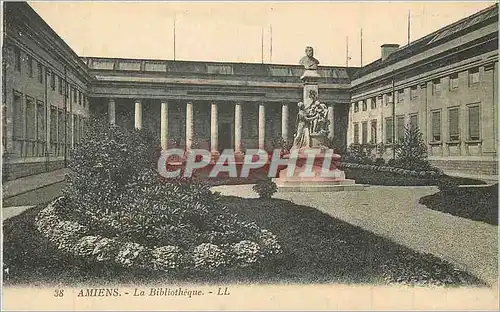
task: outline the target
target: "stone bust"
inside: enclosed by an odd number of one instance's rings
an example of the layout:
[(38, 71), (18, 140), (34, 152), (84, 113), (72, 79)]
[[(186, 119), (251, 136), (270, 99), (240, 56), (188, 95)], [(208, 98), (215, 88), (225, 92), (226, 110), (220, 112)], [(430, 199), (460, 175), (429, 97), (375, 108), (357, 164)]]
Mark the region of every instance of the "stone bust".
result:
[(304, 66), (304, 69), (309, 70), (316, 70), (319, 63), (319, 61), (317, 59), (313, 57), (314, 51), (312, 47), (308, 46), (305, 50), (306, 56), (302, 57), (299, 63)]

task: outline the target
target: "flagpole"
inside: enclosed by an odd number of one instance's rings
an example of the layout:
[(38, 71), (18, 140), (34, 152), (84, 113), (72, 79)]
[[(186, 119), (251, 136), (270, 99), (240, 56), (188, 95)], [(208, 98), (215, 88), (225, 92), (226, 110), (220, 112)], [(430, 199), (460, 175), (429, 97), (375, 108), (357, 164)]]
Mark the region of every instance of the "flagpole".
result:
[(346, 36), (346, 67), (350, 66), (349, 65), (349, 49), (348, 40), (348, 36)]
[(270, 58), (270, 63), (272, 63), (272, 59), (273, 45), (273, 40), (272, 25), (273, 7), (271, 7), (270, 10), (270, 55), (269, 60)]
[(173, 59), (175, 62), (176, 58), (176, 16), (174, 13), (173, 30)]
[(363, 65), (363, 30), (361, 27), (360, 39), (361, 43), (360, 41), (360, 67), (364, 66)]
[(264, 27), (261, 27), (261, 61), (263, 65), (264, 62)]
[(272, 23), (270, 26), (270, 63), (272, 63), (272, 55), (273, 45), (272, 38), (273, 40), (272, 35)]
[(411, 26), (410, 28), (411, 22), (410, 10), (408, 10), (408, 21), (407, 28), (408, 26), (407, 30), (408, 42), (408, 46), (410, 43), (410, 34)]

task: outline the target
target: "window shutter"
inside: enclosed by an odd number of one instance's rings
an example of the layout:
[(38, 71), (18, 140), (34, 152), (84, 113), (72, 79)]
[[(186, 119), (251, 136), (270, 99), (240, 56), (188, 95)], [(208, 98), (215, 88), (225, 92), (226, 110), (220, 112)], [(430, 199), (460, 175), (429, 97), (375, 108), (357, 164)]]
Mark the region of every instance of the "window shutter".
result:
[(480, 129), (479, 125), (480, 119), (480, 113), (479, 106), (475, 106), (473, 107), (469, 107), (469, 139), (472, 140), (479, 140), (480, 138)]
[(459, 114), (458, 109), (453, 109), (449, 110), (449, 127), (450, 141), (458, 141), (459, 139)]

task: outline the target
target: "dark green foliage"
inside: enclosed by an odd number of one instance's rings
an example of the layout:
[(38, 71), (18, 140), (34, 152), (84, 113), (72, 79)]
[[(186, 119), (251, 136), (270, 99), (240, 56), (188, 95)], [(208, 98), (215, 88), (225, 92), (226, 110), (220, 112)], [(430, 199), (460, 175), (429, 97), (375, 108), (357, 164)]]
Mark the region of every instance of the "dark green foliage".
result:
[[(439, 185), (440, 191), (436, 193), (420, 198), (419, 202), (428, 208), (464, 218), (472, 220), (484, 222), (493, 225), (498, 225), (498, 183), (493, 185), (456, 187), (448, 188), (441, 184)], [(448, 185), (459, 184), (450, 179), (445, 180)]]
[(428, 170), (431, 166), (427, 159), (427, 147), (425, 141), (421, 132), (418, 127), (405, 127), (405, 135), (403, 139), (396, 147), (396, 158), (398, 161), (398, 166), (405, 169), (414, 170)]
[(373, 164), (375, 159), (373, 152), (375, 146), (370, 144), (351, 144), (348, 148), (346, 153), (342, 160), (344, 162), (360, 164)]
[(260, 198), (271, 198), (277, 191), (277, 186), (275, 182), (270, 178), (268, 177), (264, 177), (266, 178), (261, 179), (253, 186), (253, 190), (257, 193), (258, 193)]
[[(117, 241), (136, 243), (146, 247), (175, 246), (181, 248), (183, 253), (191, 253), (199, 246), (200, 257), (204, 257), (204, 243), (229, 247), (242, 241), (260, 242), (262, 238), (262, 231), (255, 223), (241, 222), (220, 203), (218, 194), (212, 193), (207, 185), (192, 179), (181, 178), (165, 180), (157, 173), (158, 142), (144, 130), (130, 130), (97, 122), (90, 127), (87, 137), (75, 150), (69, 167), (72, 171), (67, 178), (67, 185), (63, 192), (65, 199), (65, 204), (58, 208), (61, 216), (86, 227), (92, 232)], [(188, 260), (187, 266), (192, 265)]]
[(274, 137), (271, 142), (271, 145), (273, 149), (281, 149), (283, 153), (288, 153), (292, 147), (293, 143), (293, 142), (284, 139), (280, 136), (278, 137)]

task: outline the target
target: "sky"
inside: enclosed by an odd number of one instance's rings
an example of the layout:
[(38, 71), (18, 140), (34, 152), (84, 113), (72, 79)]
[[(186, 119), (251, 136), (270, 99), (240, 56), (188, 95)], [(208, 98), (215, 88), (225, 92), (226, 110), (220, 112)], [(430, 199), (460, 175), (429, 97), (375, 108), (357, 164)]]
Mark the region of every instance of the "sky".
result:
[(407, 44), (408, 15), (410, 15), (410, 36), (413, 41), (460, 19), (468, 16), (495, 3), (491, 2), (314, 2), (307, 1), (285, 2), (115, 2), (109, 1), (67, 2), (28, 2), (34, 9), (78, 55), (83, 56), (159, 59), (174, 59), (174, 19), (175, 23), (175, 59), (180, 60), (243, 62), (285, 64), (296, 64), (303, 55), (306, 46), (312, 46), (321, 65), (346, 66), (347, 46), (349, 53), (349, 66), (361, 66), (361, 40), (363, 49), (362, 64), (366, 65), (380, 57), (380, 45), (387, 43)]

